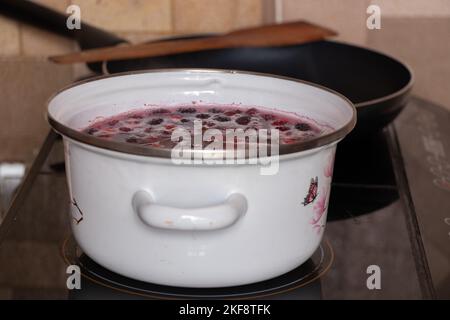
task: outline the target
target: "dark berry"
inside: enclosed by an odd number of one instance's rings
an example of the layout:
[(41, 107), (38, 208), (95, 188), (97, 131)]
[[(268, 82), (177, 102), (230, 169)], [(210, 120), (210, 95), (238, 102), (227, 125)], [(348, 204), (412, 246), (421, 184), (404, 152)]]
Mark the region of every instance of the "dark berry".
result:
[(160, 118), (156, 118), (158, 119), (153, 119), (148, 122), (148, 124), (153, 125), (157, 125), (161, 124), (164, 120)]
[(98, 132), (98, 129), (96, 128), (89, 128), (87, 132), (88, 134), (92, 135), (96, 132)]
[(160, 108), (155, 110), (154, 109), (153, 114), (161, 114), (170, 113), (170, 111), (166, 109)]
[(164, 136), (168, 136), (172, 134), (170, 131), (166, 130), (165, 130), (161, 132), (161, 135)]
[(262, 115), (263, 119), (267, 121), (274, 120), (275, 118), (275, 116), (271, 114), (266, 114)]
[(179, 107), (178, 112), (183, 113), (196, 113), (196, 109), (192, 107), (187, 107), (183, 108), (180, 108)]
[(133, 137), (129, 137), (131, 138), (127, 138), (126, 141), (126, 142), (131, 143), (137, 143), (138, 141), (138, 139)]
[(199, 113), (201, 114), (197, 114), (196, 117), (197, 118), (202, 119), (206, 119), (210, 118), (210, 115), (205, 113)]
[(212, 108), (208, 110), (210, 113), (222, 113), (223, 111), (223, 110), (216, 108)]
[(224, 115), (228, 116), (232, 116), (240, 113), (242, 112), (239, 110), (231, 110), (224, 112)]
[(277, 126), (276, 129), (278, 129), (280, 131), (285, 132), (283, 131), (288, 131), (289, 129), (289, 127), (283, 126)]
[(226, 116), (224, 116), (218, 115), (213, 118), (213, 119), (220, 122), (225, 122), (230, 121), (230, 118)]
[(185, 118), (184, 118), (180, 120), (182, 123), (186, 123), (190, 122), (190, 120)]
[(123, 132), (128, 132), (132, 130), (131, 128), (127, 127), (120, 127), (119, 130)]
[(255, 108), (251, 108), (247, 110), (246, 113), (250, 115), (253, 115), (257, 113), (259, 111)]
[(130, 116), (130, 118), (135, 119), (142, 119), (143, 117), (143, 116), (138, 114), (134, 114)]
[(158, 137), (149, 137), (145, 139), (145, 142), (148, 143), (154, 143), (160, 140), (159, 139)]
[(112, 120), (108, 122), (108, 125), (113, 126), (115, 125), (120, 121), (116, 119), (114, 120)]
[(242, 125), (246, 125), (251, 122), (251, 117), (247, 116), (242, 116), (238, 118), (234, 121), (238, 124)]
[(311, 130), (310, 124), (309, 126), (307, 123), (297, 123), (295, 126), (296, 129), (302, 131), (307, 131)]
[(286, 120), (282, 120), (281, 119), (274, 121), (272, 124), (272, 125), (277, 126), (281, 126), (287, 124), (287, 121)]

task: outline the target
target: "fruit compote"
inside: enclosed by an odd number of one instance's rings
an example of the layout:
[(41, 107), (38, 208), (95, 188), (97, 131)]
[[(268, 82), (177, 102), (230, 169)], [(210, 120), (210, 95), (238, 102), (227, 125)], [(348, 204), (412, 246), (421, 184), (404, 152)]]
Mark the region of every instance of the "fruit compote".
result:
[(128, 143), (161, 148), (173, 147), (174, 143), (171, 139), (172, 134), (176, 128), (184, 128), (193, 134), (194, 120), (201, 120), (202, 131), (209, 129), (218, 129), (225, 135), (226, 129), (269, 129), (278, 129), (280, 144), (290, 144), (311, 139), (329, 132), (333, 129), (326, 125), (320, 125), (314, 120), (291, 113), (263, 108), (238, 105), (214, 105), (197, 103), (188, 105), (168, 106), (151, 106), (106, 118), (100, 119), (91, 123), (83, 132), (99, 138)]

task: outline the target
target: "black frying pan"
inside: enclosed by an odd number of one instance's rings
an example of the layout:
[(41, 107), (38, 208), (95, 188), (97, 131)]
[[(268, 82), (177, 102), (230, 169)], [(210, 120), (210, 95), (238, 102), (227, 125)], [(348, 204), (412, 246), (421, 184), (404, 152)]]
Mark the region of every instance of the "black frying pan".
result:
[[(328, 87), (342, 93), (355, 103), (358, 113), (358, 123), (349, 140), (364, 138), (377, 132), (394, 119), (406, 104), (408, 95), (412, 85), (412, 73), (404, 64), (393, 58), (371, 50), (347, 44), (331, 41), (319, 41), (307, 44), (284, 47), (252, 48), (240, 48), (213, 50), (160, 57), (108, 62), (104, 64), (95, 63), (87, 65), (95, 72), (107, 71), (113, 73), (134, 70), (162, 68), (210, 68), (233, 69), (270, 73), (302, 79)], [(107, 32), (83, 23), (81, 30), (74, 31), (66, 29), (66, 17), (59, 13), (28, 1), (8, 0), (0, 0), (0, 12), (32, 24), (75, 39), (83, 49), (113, 45), (126, 41)]]
[(335, 90), (343, 94), (356, 104), (358, 115), (358, 125), (352, 136), (363, 136), (381, 128), (393, 120), (405, 105), (412, 83), (412, 78), (410, 70), (400, 62), (388, 56), (369, 50), (355, 46), (332, 41), (320, 41), (307, 44), (284, 47), (260, 48), (240, 48), (213, 50), (144, 59), (136, 59), (124, 61), (112, 61), (107, 63), (107, 70), (112, 73), (131, 70), (178, 67), (187, 68), (191, 67), (233, 69), (271, 73), (301, 79), (316, 83)]

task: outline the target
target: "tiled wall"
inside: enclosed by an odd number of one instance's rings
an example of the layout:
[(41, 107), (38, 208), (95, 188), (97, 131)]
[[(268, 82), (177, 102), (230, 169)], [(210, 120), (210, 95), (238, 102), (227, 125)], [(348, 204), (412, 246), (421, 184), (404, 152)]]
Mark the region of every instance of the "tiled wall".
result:
[[(231, 29), (260, 24), (262, 21), (264, 0), (135, 0), (131, 1), (119, 0), (32, 0), (62, 12), (71, 4), (76, 4), (80, 6), (82, 20), (135, 41), (142, 41), (165, 35), (204, 32), (223, 32)], [(68, 52), (74, 49), (74, 44), (70, 41), (63, 38), (30, 26), (19, 23), (0, 15), (0, 40), (3, 44), (0, 48), (0, 57), (22, 55), (40, 56)]]
[[(450, 107), (450, 94), (445, 85), (450, 78), (450, 0), (217, 0), (32, 0), (64, 12), (69, 4), (78, 4), (81, 8), (82, 19), (135, 42), (139, 42), (173, 34), (208, 32), (222, 32), (241, 27), (261, 24), (275, 16), (275, 7), (281, 8), (279, 14), (284, 20), (305, 19), (336, 29), (339, 33), (339, 40), (370, 46), (397, 56), (410, 64), (416, 72), (415, 93)], [(49, 55), (70, 52), (76, 49), (74, 42), (45, 31), (13, 21), (0, 15), (0, 125), (0, 159), (30, 159), (46, 132), (47, 126), (44, 117), (44, 103), (49, 94), (87, 72), (83, 64), (73, 67), (52, 65), (45, 59)], [(365, 27), (366, 9), (369, 4), (378, 4), (382, 11), (382, 30), (369, 30)], [(22, 124), (15, 123), (19, 119), (25, 120)]]

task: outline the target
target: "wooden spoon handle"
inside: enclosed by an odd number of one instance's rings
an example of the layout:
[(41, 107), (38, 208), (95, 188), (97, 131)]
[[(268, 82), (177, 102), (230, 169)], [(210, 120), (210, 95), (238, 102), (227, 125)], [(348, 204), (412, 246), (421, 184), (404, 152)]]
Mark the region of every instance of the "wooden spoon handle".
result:
[(332, 30), (303, 21), (272, 25), (238, 30), (227, 34), (197, 39), (189, 39), (173, 40), (132, 45), (117, 46), (94, 49), (63, 55), (53, 56), (49, 58), (53, 62), (66, 64), (70, 63), (108, 61), (160, 56), (165, 55), (198, 51), (216, 49), (240, 47), (258, 47), (291, 45), (320, 40), (338, 34)]

